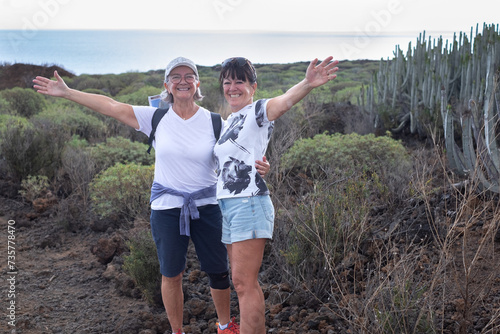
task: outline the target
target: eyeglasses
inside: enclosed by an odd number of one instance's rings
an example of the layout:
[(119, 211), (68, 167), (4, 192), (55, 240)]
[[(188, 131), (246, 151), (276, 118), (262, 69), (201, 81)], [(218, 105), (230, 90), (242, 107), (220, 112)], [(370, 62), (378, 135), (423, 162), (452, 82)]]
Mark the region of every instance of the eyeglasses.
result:
[(242, 57), (234, 57), (226, 59), (222, 63), (222, 68), (223, 68), (234, 62), (235, 63), (240, 67), (241, 67), (248, 63), (249, 63), (250, 66), (250, 62), (246, 58)]
[[(182, 76), (180, 75), (171, 75), (173, 76), (169, 76), (169, 81), (174, 84), (180, 83), (182, 79)], [(184, 80), (188, 83), (193, 83), (195, 80), (196, 82), (196, 75), (192, 74), (188, 74), (184, 76)]]

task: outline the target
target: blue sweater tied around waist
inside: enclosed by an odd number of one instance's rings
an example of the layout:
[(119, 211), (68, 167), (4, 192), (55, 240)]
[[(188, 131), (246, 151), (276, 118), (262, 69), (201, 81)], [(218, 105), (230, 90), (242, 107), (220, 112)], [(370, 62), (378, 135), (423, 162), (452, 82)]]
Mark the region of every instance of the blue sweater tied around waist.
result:
[(179, 225), (180, 231), (180, 235), (190, 236), (190, 219), (199, 219), (199, 212), (195, 203), (195, 200), (207, 198), (216, 196), (216, 184), (199, 190), (192, 193), (188, 193), (165, 187), (157, 182), (153, 182), (151, 190), (151, 194), (150, 203), (164, 194), (168, 194), (183, 197), (183, 205), (181, 208)]

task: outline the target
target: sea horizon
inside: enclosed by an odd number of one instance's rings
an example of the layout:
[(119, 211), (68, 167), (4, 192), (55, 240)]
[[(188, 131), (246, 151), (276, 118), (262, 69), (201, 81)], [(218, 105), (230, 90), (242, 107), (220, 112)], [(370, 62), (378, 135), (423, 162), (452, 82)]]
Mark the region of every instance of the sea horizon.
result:
[[(331, 55), (337, 60), (369, 60), (392, 59), (397, 45), (406, 53), (409, 43), (413, 46), (421, 33), (406, 32), (382, 34), (370, 36), (355, 32), (350, 33), (304, 32), (220, 32), (145, 30), (0, 30), (0, 62), (4, 64), (25, 63), (35, 65), (57, 65), (77, 75), (84, 74), (115, 74), (163, 69), (170, 60), (179, 56), (188, 57), (200, 66), (214, 66), (230, 56), (243, 56), (258, 64), (291, 63), (309, 61), (315, 58), (321, 59)], [(453, 39), (453, 32), (425, 32), (426, 38), (434, 38)]]

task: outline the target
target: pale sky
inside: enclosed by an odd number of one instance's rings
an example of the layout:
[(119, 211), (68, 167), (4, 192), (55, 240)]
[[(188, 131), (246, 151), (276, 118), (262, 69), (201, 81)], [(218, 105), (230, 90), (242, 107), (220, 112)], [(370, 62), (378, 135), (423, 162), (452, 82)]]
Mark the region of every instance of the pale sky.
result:
[(377, 34), (399, 32), (445, 31), (450, 32), (467, 32), (479, 22), (481, 28), (483, 23), (500, 23), (500, 2), (495, 0), (456, 1), (428, 0), (348, 0), (344, 1), (326, 0), (297, 1), (289, 0), (162, 0), (121, 1), (114, 0), (0, 0), (0, 29), (32, 30), (43, 29), (148, 29), (181, 30), (266, 31), (327, 32), (355, 32), (367, 34)]

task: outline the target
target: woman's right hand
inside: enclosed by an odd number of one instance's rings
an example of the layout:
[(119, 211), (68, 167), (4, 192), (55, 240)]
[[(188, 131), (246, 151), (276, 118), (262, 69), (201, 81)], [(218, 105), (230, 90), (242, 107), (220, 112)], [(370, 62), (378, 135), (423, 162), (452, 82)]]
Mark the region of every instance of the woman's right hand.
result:
[(54, 75), (57, 80), (51, 80), (44, 77), (38, 76), (32, 81), (35, 83), (34, 88), (38, 92), (42, 94), (47, 95), (58, 97), (65, 97), (69, 90), (68, 86), (66, 84), (56, 71), (54, 71)]

